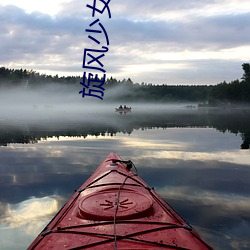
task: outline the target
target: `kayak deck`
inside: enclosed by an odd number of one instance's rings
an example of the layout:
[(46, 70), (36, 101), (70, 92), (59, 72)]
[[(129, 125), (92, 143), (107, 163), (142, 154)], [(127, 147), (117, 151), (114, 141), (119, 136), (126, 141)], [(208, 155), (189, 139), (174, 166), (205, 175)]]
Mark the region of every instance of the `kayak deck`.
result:
[(197, 232), (186, 222), (150, 187), (134, 172), (130, 169), (133, 165), (131, 161), (123, 161), (116, 153), (110, 153), (93, 174), (75, 193), (72, 197), (38, 236), (28, 249), (122, 249), (185, 249), (213, 249), (203, 241)]

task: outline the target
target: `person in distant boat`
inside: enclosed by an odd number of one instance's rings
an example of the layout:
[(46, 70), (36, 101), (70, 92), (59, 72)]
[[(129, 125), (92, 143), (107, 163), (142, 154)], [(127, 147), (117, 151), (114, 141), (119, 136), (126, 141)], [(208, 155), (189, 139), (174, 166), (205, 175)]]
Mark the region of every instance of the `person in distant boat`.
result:
[(124, 105), (124, 109), (128, 108), (126, 106), (126, 105)]
[(119, 109), (122, 109), (123, 108), (121, 104), (119, 107)]

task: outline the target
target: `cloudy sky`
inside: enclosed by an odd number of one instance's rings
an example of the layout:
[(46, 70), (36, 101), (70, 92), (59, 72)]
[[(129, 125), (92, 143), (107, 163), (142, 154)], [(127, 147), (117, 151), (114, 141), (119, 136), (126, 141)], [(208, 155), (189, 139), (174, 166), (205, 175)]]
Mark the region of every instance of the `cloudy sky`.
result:
[[(0, 0), (0, 67), (33, 69), (38, 72), (61, 76), (74, 75), (82, 75), (85, 70), (82, 67), (84, 49), (99, 49), (103, 46), (107, 46), (109, 50), (100, 61), (102, 63), (108, 77), (112, 76), (121, 80), (129, 77), (135, 82), (144, 82), (156, 84), (215, 84), (224, 80), (229, 81), (236, 79), (240, 79), (243, 73), (241, 66), (243, 62), (250, 62), (250, 4), (249, 0), (184, 0), (112, 0), (109, 4), (111, 15), (110, 20), (106, 11), (93, 17), (91, 9), (85, 6), (93, 4), (93, 0), (45, 0), (41, 1), (17, 0)], [(98, 18), (108, 34), (109, 42), (108, 47), (104, 34), (87, 33), (85, 29), (100, 29), (98, 23), (90, 28), (89, 24)], [(100, 41), (99, 45), (89, 38), (89, 34)], [(100, 71), (92, 70), (87, 72), (104, 74)], [(97, 7), (102, 8), (103, 4), (97, 0)]]

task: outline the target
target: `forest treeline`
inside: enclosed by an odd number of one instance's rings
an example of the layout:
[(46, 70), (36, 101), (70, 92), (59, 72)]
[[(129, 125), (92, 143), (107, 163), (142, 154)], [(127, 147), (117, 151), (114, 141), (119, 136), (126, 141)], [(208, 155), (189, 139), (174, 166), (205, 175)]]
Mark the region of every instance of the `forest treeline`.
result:
[[(243, 74), (242, 78), (228, 82), (224, 81), (215, 85), (169, 85), (165, 84), (159, 85), (155, 85), (151, 83), (134, 83), (130, 78), (121, 80), (111, 77), (106, 79), (105, 84), (102, 86), (107, 90), (118, 89), (112, 97), (112, 100), (117, 100), (121, 101), (125, 100), (134, 101), (164, 102), (181, 101), (199, 102), (210, 105), (220, 105), (236, 103), (250, 103), (250, 64), (247, 63), (242, 64)], [(49, 85), (54, 83), (72, 86), (80, 91), (83, 87), (79, 84), (83, 80), (81, 76), (74, 76), (60, 77), (57, 75), (53, 76), (45, 74), (41, 74), (33, 70), (19, 69), (11, 69), (3, 67), (0, 67), (0, 87), (13, 87), (34, 88)], [(104, 93), (104, 100), (105, 98), (105, 91)]]
[[(120, 115), (115, 112), (107, 114), (98, 114), (98, 120), (85, 120), (83, 123), (81, 119), (67, 119), (66, 123), (56, 119), (47, 120), (40, 124), (34, 125), (34, 120), (27, 121), (24, 127), (22, 123), (23, 122), (15, 124), (10, 119), (9, 123), (0, 123), (0, 146), (7, 146), (14, 143), (37, 143), (39, 140), (57, 137), (59, 141), (59, 136), (76, 137), (82, 137), (86, 138), (89, 134), (96, 137), (103, 136), (115, 136), (117, 133), (130, 134), (139, 129), (143, 130), (152, 129), (185, 128), (202, 128), (206, 127), (213, 128), (223, 133), (228, 132), (241, 136), (242, 140), (239, 145), (239, 148), (244, 149), (249, 149), (250, 145), (250, 110), (228, 110), (226, 111), (224, 109), (215, 111), (213, 110), (207, 110), (207, 112), (189, 112), (186, 110), (181, 110), (178, 112), (170, 112), (167, 110), (162, 110), (159, 112), (134, 112), (133, 115)], [(107, 119), (111, 122), (99, 122)]]

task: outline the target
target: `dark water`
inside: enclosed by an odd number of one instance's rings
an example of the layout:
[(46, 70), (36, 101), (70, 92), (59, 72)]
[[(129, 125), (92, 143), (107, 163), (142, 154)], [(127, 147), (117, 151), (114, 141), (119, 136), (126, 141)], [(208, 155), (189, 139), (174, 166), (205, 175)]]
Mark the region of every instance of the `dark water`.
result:
[(72, 110), (55, 111), (46, 106), (46, 112), (36, 107), (31, 108), (35, 114), (30, 117), (18, 114), (0, 119), (0, 235), (1, 249), (25, 249), (49, 221), (57, 211), (79, 186), (87, 179), (109, 152), (115, 151), (125, 159), (131, 159), (137, 167), (140, 176), (151, 186), (180, 214), (216, 249), (250, 249), (250, 152), (249, 148), (250, 134), (250, 110), (209, 110), (187, 109), (183, 106), (161, 106), (150, 109), (144, 106), (135, 106), (132, 112), (125, 115), (113, 112), (114, 108), (105, 110), (86, 111)]

